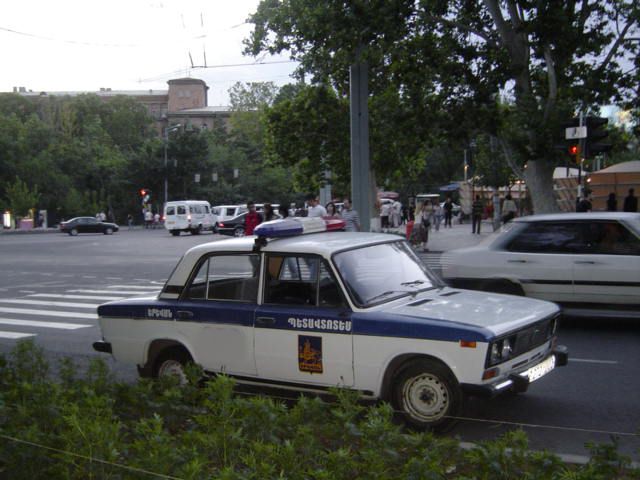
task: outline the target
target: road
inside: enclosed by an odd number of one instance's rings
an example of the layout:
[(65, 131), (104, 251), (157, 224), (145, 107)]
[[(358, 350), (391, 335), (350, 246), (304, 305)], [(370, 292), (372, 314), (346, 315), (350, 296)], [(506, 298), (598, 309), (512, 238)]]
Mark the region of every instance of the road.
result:
[[(100, 338), (95, 311), (97, 305), (111, 299), (157, 293), (183, 252), (193, 245), (227, 238), (211, 234), (173, 237), (163, 230), (124, 230), (112, 236), (94, 235), (69, 236), (61, 234), (1, 234), (0, 242), (0, 353), (9, 353), (20, 338), (33, 338), (52, 362), (64, 356), (71, 356), (78, 365), (86, 365), (89, 359), (99, 356), (106, 359), (118, 378), (133, 381), (136, 377), (135, 367), (118, 364), (105, 355), (94, 352), (90, 344)], [(621, 452), (640, 462), (640, 347), (640, 325), (630, 321), (604, 321), (592, 320), (562, 320), (559, 342), (569, 347), (571, 358), (569, 365), (534, 383), (526, 394), (490, 399), (468, 398), (462, 419), (449, 434), (469, 442), (492, 438), (511, 429), (522, 427), (528, 433), (532, 449), (547, 449), (561, 454), (587, 455), (586, 442), (606, 443), (613, 435), (619, 438)], [(421, 254), (428, 265), (438, 268), (439, 253)]]

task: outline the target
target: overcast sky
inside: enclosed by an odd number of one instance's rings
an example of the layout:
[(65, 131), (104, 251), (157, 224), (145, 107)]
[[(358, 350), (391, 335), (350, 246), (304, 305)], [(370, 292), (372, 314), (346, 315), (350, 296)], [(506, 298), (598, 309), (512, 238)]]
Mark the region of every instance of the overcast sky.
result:
[(228, 105), (228, 88), (236, 82), (271, 81), (279, 85), (291, 82), (290, 75), (296, 64), (287, 62), (287, 57), (266, 57), (259, 59), (264, 62), (285, 62), (263, 65), (210, 68), (191, 68), (191, 59), (196, 67), (206, 64), (210, 67), (254, 63), (256, 59), (242, 55), (242, 40), (249, 35), (252, 26), (243, 22), (256, 10), (259, 0), (112, 0), (108, 1), (82, 0), (2, 0), (0, 8), (0, 92), (11, 92), (15, 86), (36, 92), (75, 91), (96, 91), (103, 87), (118, 90), (167, 90), (166, 80), (188, 76), (204, 80), (209, 86), (209, 105)]

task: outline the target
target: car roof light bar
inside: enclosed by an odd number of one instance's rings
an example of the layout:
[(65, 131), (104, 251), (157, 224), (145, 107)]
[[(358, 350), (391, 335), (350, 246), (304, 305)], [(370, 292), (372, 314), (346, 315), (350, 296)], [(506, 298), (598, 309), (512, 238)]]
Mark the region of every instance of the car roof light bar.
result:
[(254, 233), (256, 236), (264, 238), (278, 238), (313, 233), (342, 230), (345, 228), (346, 223), (343, 219), (324, 218), (316, 217), (312, 218), (304, 217), (291, 217), (293, 218), (280, 219), (262, 223), (255, 228)]

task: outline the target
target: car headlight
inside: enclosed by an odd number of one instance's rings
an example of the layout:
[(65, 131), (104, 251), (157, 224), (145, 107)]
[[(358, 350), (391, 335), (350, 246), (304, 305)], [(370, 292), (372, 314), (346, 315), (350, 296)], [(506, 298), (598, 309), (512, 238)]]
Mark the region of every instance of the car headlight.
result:
[(501, 339), (495, 341), (490, 344), (489, 357), (488, 366), (493, 366), (506, 361), (512, 358), (514, 351), (515, 337), (509, 337)]

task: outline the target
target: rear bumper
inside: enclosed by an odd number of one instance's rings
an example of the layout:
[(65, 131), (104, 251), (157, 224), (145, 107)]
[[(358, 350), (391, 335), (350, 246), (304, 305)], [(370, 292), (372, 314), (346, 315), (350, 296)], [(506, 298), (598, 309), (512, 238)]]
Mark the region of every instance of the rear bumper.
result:
[(540, 376), (545, 375), (557, 367), (566, 366), (568, 362), (568, 350), (566, 346), (559, 345), (555, 347), (551, 354), (536, 365), (523, 372), (515, 374), (511, 374), (508, 378), (498, 383), (482, 385), (470, 384), (462, 384), (461, 387), (466, 394), (476, 396), (487, 397), (491, 398), (506, 392), (510, 392), (521, 393), (526, 391), (532, 381), (537, 379), (538, 377), (531, 380), (529, 376), (529, 372), (536, 368), (545, 364), (550, 364), (550, 369)]

